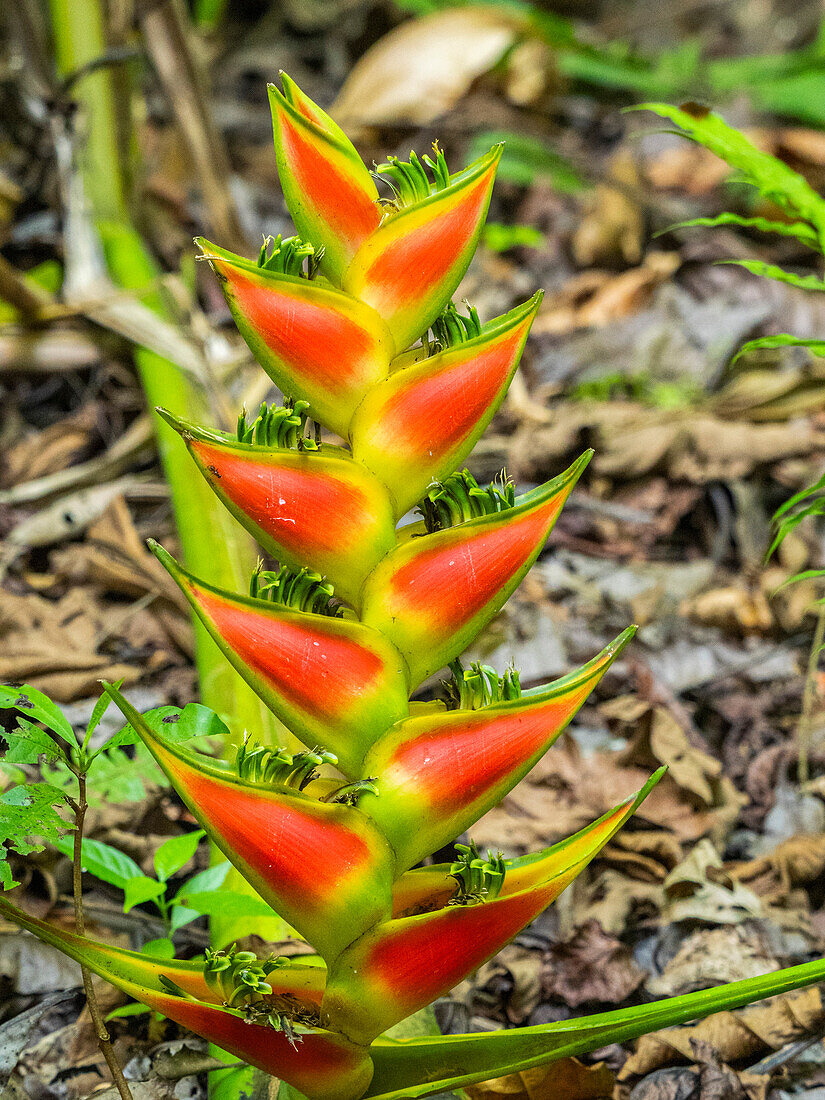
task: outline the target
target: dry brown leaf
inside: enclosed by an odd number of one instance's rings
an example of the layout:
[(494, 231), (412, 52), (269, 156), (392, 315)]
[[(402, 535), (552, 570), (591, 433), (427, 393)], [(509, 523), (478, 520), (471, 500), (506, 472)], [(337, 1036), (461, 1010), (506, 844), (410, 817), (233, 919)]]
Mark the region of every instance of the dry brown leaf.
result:
[(752, 891), (744, 887), (725, 872), (721, 859), (709, 840), (703, 837), (690, 851), (685, 860), (670, 873), (663, 884), (668, 902), (668, 916), (671, 921), (698, 921), (715, 924), (732, 924), (765, 915), (762, 902)]
[(589, 892), (586, 902), (577, 912), (578, 918), (596, 920), (605, 931), (617, 935), (624, 933), (629, 928), (635, 928), (643, 922), (650, 922), (658, 917), (665, 904), (664, 893), (661, 885), (636, 881), (612, 869), (608, 869), (597, 878)]
[(704, 626), (712, 626), (742, 636), (767, 633), (774, 625), (772, 612), (765, 594), (762, 590), (749, 588), (742, 582), (710, 590), (682, 603), (679, 612), (685, 617)]
[(644, 230), (644, 219), (641, 209), (630, 193), (639, 187), (639, 174), (635, 159), (627, 149), (622, 149), (613, 158), (608, 169), (607, 179), (596, 187), (587, 202), (586, 211), (578, 225), (571, 242), (573, 257), (578, 265), (584, 267), (618, 263), (636, 265), (641, 261)]
[(139, 680), (140, 671), (130, 665), (112, 662), (107, 656), (97, 653), (98, 640), (106, 626), (106, 613), (92, 590), (77, 587), (55, 602), (34, 594), (22, 596), (4, 591), (0, 603), (0, 682), (18, 683), (29, 682), (59, 702), (68, 702), (96, 693), (99, 679), (122, 680), (128, 685)]
[(709, 1044), (724, 1062), (753, 1059), (804, 1037), (822, 1027), (825, 1022), (825, 1010), (819, 988), (815, 987), (773, 998), (769, 1001), (734, 1012), (717, 1013), (693, 1025), (674, 1028), (643, 1037), (638, 1041), (637, 1048), (619, 1073), (619, 1079), (625, 1081), (652, 1072), (660, 1067), (694, 1061), (694, 1053), (691, 1043), (697, 1041)]
[(777, 960), (766, 952), (763, 939), (740, 926), (723, 926), (709, 929), (699, 929), (686, 938), (660, 975), (649, 979), (646, 985), (647, 992), (656, 997), (676, 996), (721, 984), (747, 979), (776, 970), (779, 966)]
[(716, 797), (715, 787), (721, 776), (722, 766), (718, 760), (692, 746), (685, 732), (670, 711), (659, 705), (652, 706), (645, 701), (634, 696), (623, 696), (604, 703), (599, 710), (609, 720), (619, 721), (619, 730), (632, 738), (619, 757), (619, 763), (654, 769), (662, 764), (668, 765), (670, 778), (683, 790), (692, 793), (706, 806), (713, 805)]
[(63, 576), (73, 584), (91, 584), (106, 591), (139, 599), (146, 597), (151, 598), (149, 606), (152, 615), (161, 625), (166, 636), (185, 654), (191, 654), (193, 641), (188, 608), (185, 598), (167, 572), (147, 549), (134, 527), (127, 504), (122, 497), (117, 497), (106, 510), (102, 517), (90, 527), (83, 543), (74, 544), (52, 554), (52, 566), (58, 576)]
[(573, 453), (578, 453), (585, 441), (597, 450), (591, 466), (594, 472), (626, 483), (655, 473), (664, 475), (671, 481), (702, 485), (715, 480), (729, 481), (745, 477), (754, 470), (789, 459), (819, 453), (825, 446), (825, 432), (810, 423), (762, 424), (724, 420), (702, 412), (649, 408), (629, 401), (585, 402), (554, 402), (548, 409), (555, 420), (549, 428), (529, 424), (507, 441), (507, 465), (517, 465), (521, 478), (538, 481)]
[(515, 1100), (597, 1100), (611, 1096), (614, 1085), (614, 1074), (603, 1062), (588, 1067), (575, 1058), (560, 1060), (543, 1067), (538, 1067), (465, 1088), (466, 1093), (470, 1100), (492, 1100), (496, 1097), (505, 1096)]
[(524, 27), (524, 20), (516, 14), (491, 7), (470, 6), (436, 12), (423, 18), (406, 21), (383, 37), (362, 56), (350, 72), (332, 108), (333, 117), (348, 131), (362, 127), (405, 124), (426, 125), (453, 107), (479, 76), (491, 69), (517, 40)]
[(731, 877), (741, 882), (750, 884), (752, 889), (761, 897), (774, 905), (787, 900), (795, 887), (815, 882), (825, 870), (825, 838), (820, 835), (800, 835), (793, 836), (777, 845), (772, 851), (759, 858), (728, 865), (727, 870)]
[(663, 830), (647, 830), (635, 832), (626, 829), (619, 832), (601, 854), (602, 861), (624, 869), (635, 878), (644, 881), (663, 882), (669, 872), (682, 860), (682, 850), (679, 841), (673, 834)]
[(476, 992), (485, 990), (488, 986), (496, 991), (496, 999), (501, 1002), (507, 1018), (513, 1024), (523, 1023), (538, 1005), (541, 997), (541, 976), (542, 962), (540, 953), (511, 942), (495, 958), (481, 967), (477, 972), (473, 984)]
[(546, 954), (543, 975), (543, 987), (545, 996), (559, 999), (573, 1009), (585, 1004), (620, 1004), (638, 989), (645, 979), (645, 972), (636, 965), (629, 949), (613, 936), (605, 932), (595, 920), (589, 920), (575, 931), (566, 941), (553, 945)]
[(568, 281), (559, 293), (546, 299), (537, 317), (532, 330), (534, 335), (562, 335), (584, 327), (602, 327), (635, 313), (646, 305), (656, 287), (667, 280), (678, 268), (681, 262), (678, 254), (673, 252), (651, 251), (645, 257), (641, 264), (619, 274), (597, 270), (586, 271)]
[[(527, 852), (546, 846), (576, 832), (640, 788), (649, 777), (654, 766), (633, 766), (622, 763), (618, 753), (599, 752), (585, 758), (567, 741), (542, 759), (524, 781), (470, 830), (479, 846), (501, 847), (503, 839), (508, 852)], [(727, 835), (744, 800), (730, 781), (723, 777), (712, 783), (712, 803), (704, 809), (694, 794), (681, 790), (671, 777), (666, 774), (634, 816), (634, 829), (655, 826), (657, 831), (665, 831), (683, 842), (693, 842), (708, 835), (721, 843)]]
[(5, 450), (0, 468), (0, 487), (10, 487), (61, 470), (70, 465), (83, 455), (90, 445), (98, 419), (98, 409), (93, 403), (85, 405), (77, 412), (42, 430), (28, 435)]

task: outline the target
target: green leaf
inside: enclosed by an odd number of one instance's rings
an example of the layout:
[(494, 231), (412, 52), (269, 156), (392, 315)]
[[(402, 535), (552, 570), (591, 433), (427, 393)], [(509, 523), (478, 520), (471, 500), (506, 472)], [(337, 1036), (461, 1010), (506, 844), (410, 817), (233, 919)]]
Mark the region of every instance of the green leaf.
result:
[(3, 758), (5, 763), (35, 764), (41, 759), (66, 761), (66, 755), (62, 747), (48, 731), (42, 729), (23, 717), (19, 717), (17, 728), (8, 732), (0, 728), (0, 737), (8, 744), (8, 749)]
[(808, 225), (802, 222), (779, 222), (760, 217), (748, 217), (729, 212), (709, 217), (700, 217), (676, 223), (658, 232), (656, 236), (682, 229), (700, 227), (716, 228), (731, 225), (794, 238), (809, 246), (819, 250), (819, 240), (815, 231)]
[(168, 937), (162, 937), (147, 941), (141, 949), (142, 953), (157, 957), (173, 959), (175, 955), (175, 948), (172, 940)]
[(173, 904), (181, 904), (183, 896), (189, 893), (210, 892), (219, 890), (226, 879), (231, 867), (228, 861), (224, 860), (196, 873), (183, 885), (173, 899)]
[(89, 773), (89, 801), (92, 806), (104, 803), (139, 802), (145, 797), (146, 789), (154, 786), (167, 787), (167, 781), (149, 753), (139, 746), (132, 758), (120, 748), (115, 747), (108, 751), (95, 753)]
[(218, 892), (206, 891), (189, 893), (184, 890), (178, 897), (178, 903), (189, 909), (195, 910), (199, 915), (213, 916), (217, 915), (230, 922), (245, 917), (271, 918), (275, 912), (263, 899), (235, 891), (225, 890)]
[[(172, 706), (162, 706), (146, 712), (143, 717), (152, 730), (169, 742), (183, 742), (198, 737), (214, 737), (227, 738), (231, 736), (228, 727), (217, 714), (206, 706), (196, 703), (189, 703), (183, 709)], [(100, 751), (116, 747), (140, 744), (140, 738), (128, 723), (124, 728), (110, 738)]]
[[(808, 580), (821, 579), (825, 574), (825, 569), (814, 569), (803, 571), (785, 579), (774, 591), (773, 596), (777, 593), (788, 586)], [(815, 601), (816, 604), (822, 601)]]
[[(81, 865), (83, 870), (120, 889), (125, 890), (128, 883), (132, 880), (143, 877), (143, 872), (137, 863), (130, 857), (116, 848), (103, 842), (83, 837), (81, 851)], [(64, 837), (55, 841), (55, 847), (69, 858), (73, 858), (73, 839)]]
[(648, 110), (671, 121), (681, 128), (689, 138), (708, 149), (742, 174), (745, 180), (786, 211), (811, 223), (819, 235), (825, 231), (825, 202), (803, 177), (777, 158), (759, 150), (740, 132), (726, 123), (720, 116), (711, 111), (683, 109), (660, 103), (643, 103), (632, 110)]
[(806, 347), (816, 356), (825, 356), (825, 340), (807, 339), (796, 337), (790, 334), (782, 333), (754, 339), (745, 343), (738, 351), (731, 361), (731, 366), (744, 355), (753, 351), (786, 347)]
[(170, 932), (173, 933), (195, 920), (201, 915), (196, 910), (187, 908), (180, 905), (173, 905), (170, 913), (169, 924)]
[(105, 1016), (105, 1020), (108, 1021), (115, 1019), (135, 1017), (151, 1013), (151, 1009), (137, 1002), (133, 1002), (129, 1004), (117, 1007)]
[(777, 266), (756, 260), (744, 260), (732, 259), (720, 261), (720, 263), (740, 266), (754, 274), (806, 290), (819, 291), (825, 291), (825, 281), (814, 275), (801, 276)]
[(546, 241), (546, 236), (533, 226), (517, 225), (509, 225), (493, 222), (487, 222), (483, 228), (482, 235), (484, 245), (491, 250), (497, 252), (504, 252), (519, 247), (542, 248)]
[[(97, 701), (92, 711), (86, 730), (84, 745), (88, 744), (95, 730), (96, 730), (112, 701), (110, 696), (104, 693)], [(117, 682), (118, 689), (122, 686), (123, 680)]]
[(57, 807), (65, 807), (65, 793), (48, 783), (14, 785), (0, 795), (0, 884), (6, 889), (18, 884), (13, 881), (7, 861), (7, 848), (23, 855), (42, 850), (45, 842), (58, 842), (63, 834), (75, 827), (59, 814)]
[(154, 859), (155, 870), (159, 880), (165, 882), (185, 865), (194, 855), (201, 839), (205, 834), (203, 830), (198, 830), (168, 839), (157, 849)]
[(59, 708), (46, 695), (29, 685), (24, 685), (19, 688), (2, 685), (0, 689), (0, 709), (16, 709), (25, 714), (28, 718), (41, 722), (74, 748), (78, 742), (74, 730)]
[(135, 906), (157, 898), (165, 893), (165, 884), (142, 874), (138, 877), (130, 879), (124, 886), (124, 899), (123, 912), (127, 913)]

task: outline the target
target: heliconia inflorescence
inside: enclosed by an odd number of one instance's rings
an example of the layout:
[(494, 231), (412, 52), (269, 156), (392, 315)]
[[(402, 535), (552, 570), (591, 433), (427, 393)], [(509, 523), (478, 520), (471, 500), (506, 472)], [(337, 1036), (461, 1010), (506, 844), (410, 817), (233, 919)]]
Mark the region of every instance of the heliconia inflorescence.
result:
[[(489, 1034), (394, 1040), (382, 1033), (461, 982), (552, 902), (625, 823), (661, 776), (578, 834), (544, 851), (512, 860), (462, 844), (453, 863), (416, 868), (422, 858), (448, 844), (506, 795), (552, 746), (634, 633), (631, 627), (584, 667), (546, 686), (523, 690), (517, 670), (461, 665), (460, 656), (518, 586), (543, 547), (590, 454), (545, 485), (519, 496), (505, 476), (485, 487), (460, 467), (501, 403), (517, 368), (541, 295), (483, 325), (472, 307), (451, 302), (480, 238), (501, 150), (497, 147), (461, 173), (450, 175), (441, 150), (367, 169), (341, 129), (284, 75), (282, 91), (271, 87), (278, 172), (299, 235), (266, 241), (257, 259), (245, 259), (201, 239), (196, 243), (222, 285), (232, 315), (255, 356), (284, 394), (284, 404), (241, 415), (234, 435), (185, 422), (158, 410), (179, 433), (201, 475), (279, 566), (255, 571), (247, 594), (224, 591), (186, 571), (155, 543), (153, 548), (227, 658), (307, 750), (295, 753), (256, 744), (254, 731), (239, 731), (234, 763), (219, 762), (159, 737), (113, 685), (107, 690), (193, 814), (241, 875), (318, 951), (322, 967), (230, 948), (192, 963), (131, 953), (75, 936), (27, 916), (0, 898), (0, 911), (100, 974), (130, 995), (316, 1100), (419, 1097), (534, 1066), (825, 978), (821, 961), (682, 998), (585, 1019)], [(441, 703), (409, 703), (419, 684), (446, 665), (451, 672)], [(340, 446), (322, 439), (318, 424), (342, 437)], [(396, 526), (416, 503), (419, 519)]]

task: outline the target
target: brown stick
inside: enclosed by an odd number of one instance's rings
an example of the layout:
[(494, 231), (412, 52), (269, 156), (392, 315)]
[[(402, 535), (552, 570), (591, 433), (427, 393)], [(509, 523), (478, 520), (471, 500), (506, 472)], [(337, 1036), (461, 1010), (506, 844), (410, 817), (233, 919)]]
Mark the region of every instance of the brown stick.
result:
[(148, 52), (167, 97), (196, 172), (211, 226), (220, 243), (227, 245), (244, 241), (244, 232), (239, 219), (236, 204), (227, 184), (230, 172), (229, 160), (223, 139), (209, 108), (208, 97), (202, 72), (191, 47), (191, 31), (186, 14), (178, 0), (160, 0), (160, 3), (146, 4), (137, 10)]
[[(92, 981), (92, 973), (88, 967), (81, 966), (84, 989), (91, 1018), (96, 1031), (98, 1043), (122, 1100), (133, 1100), (131, 1091), (113, 1049), (108, 1031), (97, 1000)], [(88, 805), (86, 795), (86, 775), (78, 774), (78, 799), (74, 805), (76, 829), (74, 834), (73, 857), (73, 885), (75, 924), (78, 935), (85, 935), (85, 923), (82, 896), (82, 850), (83, 828)]]

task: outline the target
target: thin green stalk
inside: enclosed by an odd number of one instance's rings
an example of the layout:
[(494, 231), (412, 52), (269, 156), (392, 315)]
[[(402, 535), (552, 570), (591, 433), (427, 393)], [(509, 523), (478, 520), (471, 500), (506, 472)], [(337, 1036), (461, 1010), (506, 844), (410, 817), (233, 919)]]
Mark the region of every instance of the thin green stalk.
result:
[[(97, 1041), (122, 1100), (133, 1100), (131, 1091), (113, 1049), (110, 1036), (93, 987), (92, 973), (87, 966), (80, 966), (88, 1010), (95, 1030)], [(85, 819), (88, 808), (85, 772), (77, 771), (78, 798), (68, 800), (75, 816), (75, 827), (73, 847), (73, 894), (76, 932), (80, 935), (85, 935), (85, 921), (82, 896), (82, 844)]]
[(798, 781), (801, 786), (808, 783), (810, 775), (810, 753), (812, 737), (814, 703), (816, 696), (816, 685), (819, 656), (825, 641), (825, 603), (820, 603), (815, 630), (809, 655), (803, 692), (802, 710), (797, 728), (798, 774)]

